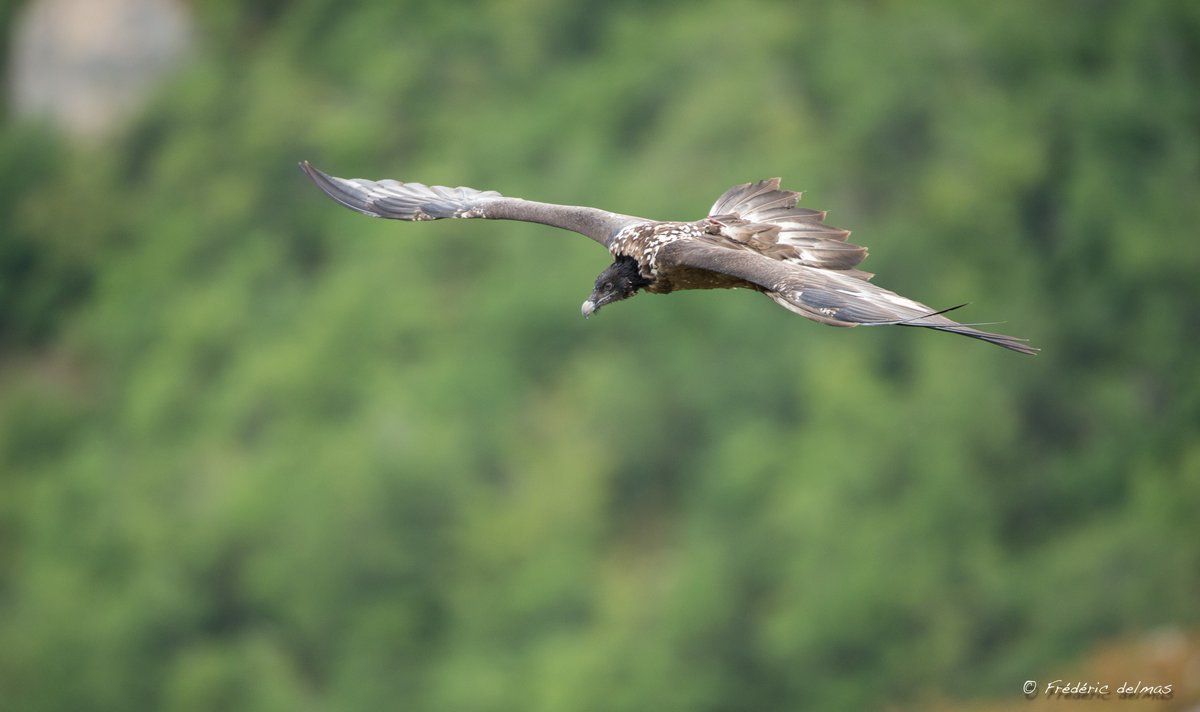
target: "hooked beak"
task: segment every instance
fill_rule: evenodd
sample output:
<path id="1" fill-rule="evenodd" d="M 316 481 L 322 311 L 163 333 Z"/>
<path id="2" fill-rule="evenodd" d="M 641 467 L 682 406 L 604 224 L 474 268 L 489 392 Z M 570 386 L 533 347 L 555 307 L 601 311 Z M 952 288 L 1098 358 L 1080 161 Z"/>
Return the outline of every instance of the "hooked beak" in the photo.
<path id="1" fill-rule="evenodd" d="M 600 293 L 593 291 L 586 301 L 581 305 L 581 312 L 585 319 L 591 316 L 598 311 L 604 306 L 616 300 L 614 293 Z"/>

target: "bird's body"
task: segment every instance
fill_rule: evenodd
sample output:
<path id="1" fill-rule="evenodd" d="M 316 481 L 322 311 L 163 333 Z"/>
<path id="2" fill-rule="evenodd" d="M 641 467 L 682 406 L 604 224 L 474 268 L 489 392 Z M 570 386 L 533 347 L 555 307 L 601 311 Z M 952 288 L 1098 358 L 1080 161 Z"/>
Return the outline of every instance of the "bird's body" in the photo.
<path id="1" fill-rule="evenodd" d="M 703 225 L 683 222 L 646 222 L 633 225 L 621 230 L 608 247 L 615 258 L 629 257 L 636 261 L 641 275 L 651 281 L 644 289 L 651 293 L 661 294 L 690 289 L 738 288 L 752 286 L 743 280 L 710 270 L 696 269 L 660 261 L 660 256 L 675 242 L 703 241 L 707 238 Z"/>
<path id="2" fill-rule="evenodd" d="M 383 180 L 345 179 L 328 176 L 305 162 L 300 166 L 325 193 L 346 207 L 371 216 L 414 221 L 453 218 L 505 219 L 539 223 L 578 232 L 606 246 L 615 261 L 598 276 L 593 293 L 582 307 L 585 317 L 612 302 L 630 297 L 641 290 L 660 294 L 690 289 L 745 288 L 759 291 L 789 310 L 816 321 L 835 326 L 880 325 L 918 326 L 974 337 L 1029 355 L 1037 352 L 1018 338 L 984 331 L 951 320 L 938 311 L 870 283 L 871 274 L 856 268 L 868 251 L 847 241 L 850 232 L 824 224 L 825 212 L 796 207 L 799 193 L 779 189 L 779 178 L 734 186 L 717 200 L 706 218 L 692 222 L 658 221 L 580 206 L 564 206 L 505 197 L 495 192 Z"/>

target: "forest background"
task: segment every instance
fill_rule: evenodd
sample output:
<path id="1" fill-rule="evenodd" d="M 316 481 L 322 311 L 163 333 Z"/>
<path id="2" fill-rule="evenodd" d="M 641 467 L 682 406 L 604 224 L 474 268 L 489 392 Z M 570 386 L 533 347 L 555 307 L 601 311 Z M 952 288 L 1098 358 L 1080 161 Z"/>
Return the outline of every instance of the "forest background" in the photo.
<path id="1" fill-rule="evenodd" d="M 557 2 L 219 1 L 190 3 L 200 32 L 193 56 L 126 127 L 100 141 L 74 141 L 40 122 L 5 118 L 0 139 L 0 710 L 763 710 L 1020 703 L 1023 681 L 1055 679 L 1104 646 L 1194 651 L 1200 607 L 1200 2 Z M 956 316 L 1028 338 L 1044 352 L 1032 358 L 949 335 L 902 328 L 839 330 L 808 323 L 748 291 L 638 297 L 584 322 L 578 308 L 608 256 L 587 240 L 534 225 L 465 221 L 407 224 L 368 220 L 324 199 L 295 167 L 302 158 L 337 175 L 418 180 L 667 219 L 697 219 L 728 185 L 776 175 L 869 247 L 877 283 L 936 306 L 972 302 Z M 1200 676 L 1186 665 L 1171 682 L 1182 692 Z M 1143 674 L 1133 657 L 1116 674 Z"/>

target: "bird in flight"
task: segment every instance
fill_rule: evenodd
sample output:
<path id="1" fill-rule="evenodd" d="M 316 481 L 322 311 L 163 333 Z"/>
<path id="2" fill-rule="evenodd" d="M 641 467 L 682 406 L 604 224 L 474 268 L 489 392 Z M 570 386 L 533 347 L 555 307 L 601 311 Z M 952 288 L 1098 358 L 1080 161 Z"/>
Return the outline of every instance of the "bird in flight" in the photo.
<path id="1" fill-rule="evenodd" d="M 870 283 L 872 274 L 856 268 L 867 255 L 867 248 L 846 242 L 850 232 L 825 224 L 823 211 L 797 207 L 799 193 L 780 189 L 778 178 L 734 186 L 717 199 L 706 217 L 693 222 L 657 221 L 588 207 L 558 205 L 513 198 L 465 187 L 451 188 L 390 180 L 345 179 L 327 175 L 305 161 L 299 165 L 322 191 L 341 205 L 369 216 L 411 221 L 457 218 L 503 219 L 538 223 L 581 233 L 606 247 L 615 259 L 596 279 L 593 291 L 581 307 L 586 318 L 610 303 L 633 297 L 639 290 L 661 294 L 688 289 L 745 288 L 759 291 L 783 307 L 809 319 L 832 326 L 893 325 L 928 328 L 976 338 L 1028 355 L 1039 351 L 1016 337 L 980 330 L 945 317 L 945 313 Z"/>

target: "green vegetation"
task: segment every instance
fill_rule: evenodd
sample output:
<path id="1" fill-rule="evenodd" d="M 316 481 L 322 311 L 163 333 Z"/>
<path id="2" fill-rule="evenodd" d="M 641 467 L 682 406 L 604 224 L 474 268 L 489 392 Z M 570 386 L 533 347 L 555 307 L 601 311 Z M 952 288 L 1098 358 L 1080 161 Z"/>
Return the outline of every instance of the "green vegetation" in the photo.
<path id="1" fill-rule="evenodd" d="M 508 1 L 455 3 L 195 2 L 207 44 L 202 54 L 113 145 L 86 149 L 24 124 L 0 130 L 0 710 L 680 710 L 855 709 L 940 696 L 1016 696 L 1020 683 L 1112 636 L 1200 622 L 1200 278 L 1200 4 L 1175 2 L 1081 3 L 673 3 Z M 870 248 L 877 282 L 937 306 L 971 300 L 963 320 L 998 320 L 1045 350 L 1031 359 L 961 338 L 909 329 L 831 329 L 808 323 L 749 292 L 639 296 L 584 323 L 577 309 L 608 257 L 590 241 L 530 225 L 456 221 L 412 225 L 364 219 L 325 200 L 294 167 L 303 157 L 338 175 L 405 178 L 672 219 L 697 217 L 729 184 L 778 174 Z"/>

